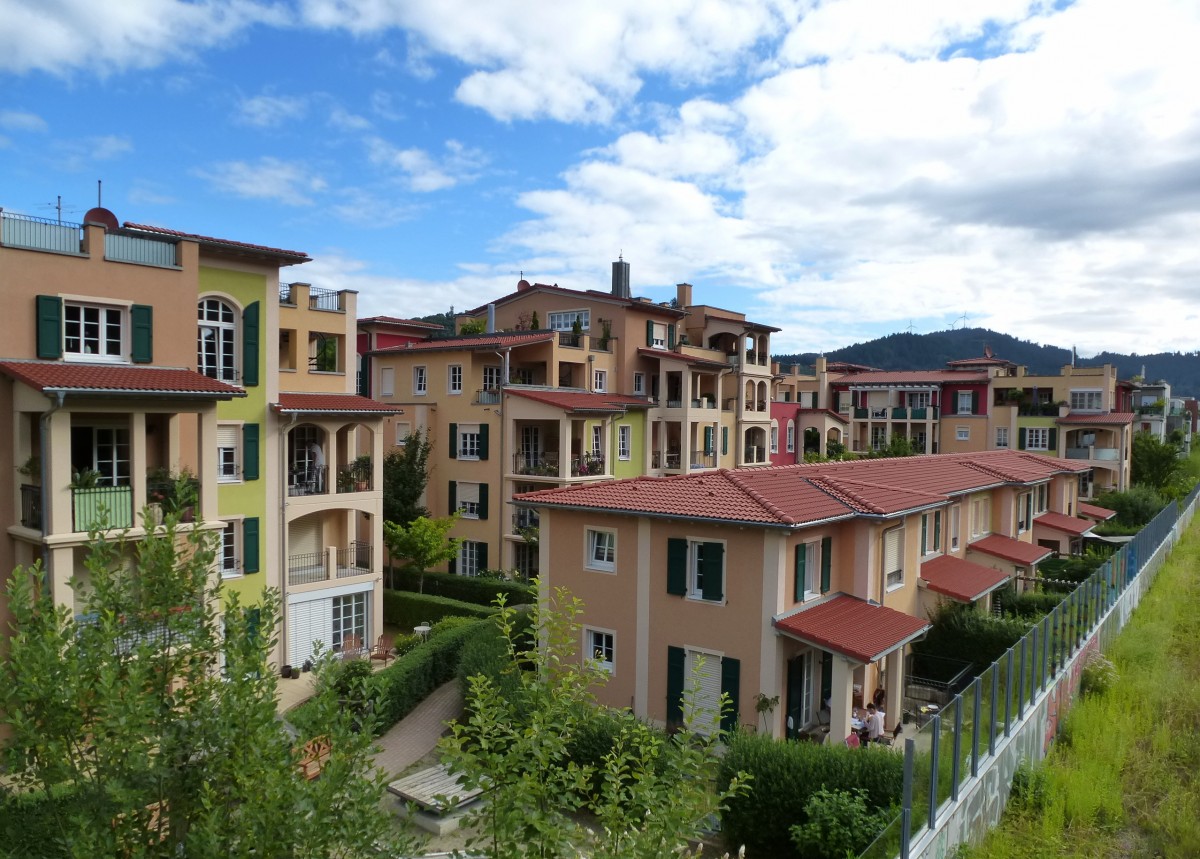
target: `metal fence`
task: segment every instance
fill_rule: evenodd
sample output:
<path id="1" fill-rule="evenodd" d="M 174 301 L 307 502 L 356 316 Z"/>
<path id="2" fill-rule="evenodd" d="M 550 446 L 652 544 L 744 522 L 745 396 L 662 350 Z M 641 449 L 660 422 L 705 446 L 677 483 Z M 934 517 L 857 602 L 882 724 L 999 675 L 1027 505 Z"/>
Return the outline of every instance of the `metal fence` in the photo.
<path id="1" fill-rule="evenodd" d="M 998 822 L 1011 788 L 1013 772 L 1022 762 L 1042 760 L 1078 688 L 1083 667 L 1092 654 L 1102 651 L 1119 633 L 1150 586 L 1163 561 L 1192 517 L 1200 490 L 1198 485 L 1182 503 L 1169 505 L 1072 592 L 1000 658 L 944 706 L 927 715 L 915 714 L 915 734 L 904 734 L 904 787 L 901 811 L 861 855 L 861 859 L 910 859 L 952 854 L 956 846 Z"/>

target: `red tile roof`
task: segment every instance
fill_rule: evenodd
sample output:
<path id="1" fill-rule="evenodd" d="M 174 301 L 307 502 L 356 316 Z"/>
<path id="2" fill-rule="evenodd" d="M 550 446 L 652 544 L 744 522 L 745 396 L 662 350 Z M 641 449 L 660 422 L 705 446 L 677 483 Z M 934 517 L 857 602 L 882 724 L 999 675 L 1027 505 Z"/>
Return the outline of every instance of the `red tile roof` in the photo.
<path id="1" fill-rule="evenodd" d="M 1040 454 L 1008 450 L 996 452 L 1004 455 L 972 463 L 972 467 L 977 468 L 1009 483 L 1025 483 L 1048 479 L 1049 475 L 1044 468 L 1044 460 L 1050 458 Z M 1089 470 L 1090 466 L 1084 461 L 1053 458 L 1057 466 L 1056 470 L 1062 472 L 1074 472 L 1079 473 Z"/>
<path id="2" fill-rule="evenodd" d="M 874 662 L 926 632 L 932 626 L 929 622 L 883 606 L 875 605 L 851 596 L 840 594 L 827 600 L 772 620 L 779 632 L 822 649 L 838 653 L 862 663 Z"/>
<path id="3" fill-rule="evenodd" d="M 1053 550 L 1035 545 L 1008 537 L 999 535 L 992 535 L 967 545 L 968 550 L 990 555 L 1018 564 L 1027 565 L 1032 565 L 1037 563 L 1053 554 Z"/>
<path id="4" fill-rule="evenodd" d="M 443 325 L 436 323 L 432 323 L 420 320 L 399 318 L 390 316 L 375 316 L 373 317 L 361 318 L 356 321 L 358 325 L 376 324 L 404 326 L 421 328 L 433 330 L 445 330 Z"/>
<path id="5" fill-rule="evenodd" d="M 516 291 L 509 293 L 470 310 L 464 311 L 464 315 L 475 316 L 485 312 L 488 304 L 500 305 L 508 303 L 520 297 L 538 292 L 610 302 L 662 313 L 679 319 L 689 314 L 686 310 L 673 308 L 668 305 L 631 298 L 618 297 L 610 292 L 591 290 L 582 291 L 551 285 L 521 281 Z M 525 287 L 520 286 L 523 282 Z"/>
<path id="6" fill-rule="evenodd" d="M 1116 516 L 1116 511 L 1111 510 L 1100 506 L 1087 503 L 1079 502 L 1078 506 L 1080 514 L 1099 521 L 1106 521 Z"/>
<path id="7" fill-rule="evenodd" d="M 1045 526 L 1049 528 L 1076 536 L 1081 536 L 1091 530 L 1095 525 L 1094 521 L 1082 519 L 1056 512 L 1047 512 L 1034 518 L 1034 524 Z"/>
<path id="8" fill-rule="evenodd" d="M 266 246 L 188 233 L 150 225 L 132 223 L 127 221 L 124 225 L 125 229 L 194 240 L 204 245 L 251 252 L 279 258 L 289 264 L 307 262 L 311 259 L 305 252 L 281 249 Z"/>
<path id="9" fill-rule="evenodd" d="M 987 356 L 983 356 L 978 358 L 958 359 L 946 362 L 948 367 L 965 366 L 1002 366 L 1011 367 L 1016 366 L 1013 362 L 1003 359 Z"/>
<path id="10" fill-rule="evenodd" d="M 921 564 L 918 577 L 927 584 L 929 590 L 945 595 L 962 602 L 973 602 L 1005 584 L 1009 577 L 1009 573 L 949 555 L 942 555 Z"/>
<path id="11" fill-rule="evenodd" d="M 222 399 L 247 396 L 244 390 L 188 369 L 156 367 L 143 365 L 77 363 L 57 361 L 2 361 L 0 370 L 14 379 L 42 392 L 85 393 L 91 395 L 183 395 Z"/>
<path id="12" fill-rule="evenodd" d="M 1083 413 L 1072 412 L 1058 418 L 1056 422 L 1060 424 L 1103 425 L 1122 425 L 1131 424 L 1136 416 L 1132 413 L 1119 412 L 1097 413 Z"/>
<path id="13" fill-rule="evenodd" d="M 927 370 L 925 371 L 870 371 L 854 373 L 848 376 L 837 379 L 838 383 L 844 383 L 855 386 L 868 385 L 940 384 L 949 382 L 968 383 L 988 382 L 989 376 L 986 371 L 976 372 L 949 370 Z"/>
<path id="14" fill-rule="evenodd" d="M 637 351 L 641 355 L 658 359 L 664 359 L 677 360 L 691 365 L 716 369 L 729 369 L 731 365 L 728 362 L 714 359 L 709 359 L 668 350 L 656 349 L 649 347 L 639 347 Z"/>
<path id="15" fill-rule="evenodd" d="M 279 413 L 331 413 L 342 414 L 367 413 L 380 416 L 399 413 L 401 409 L 362 396 L 345 394 L 321 393 L 279 393 L 278 401 L 271 406 Z"/>
<path id="16" fill-rule="evenodd" d="M 797 416 L 808 414 L 815 415 L 823 414 L 824 416 L 831 417 L 842 423 L 849 423 L 849 418 L 835 410 L 826 408 L 797 407 L 795 411 Z M 795 404 L 783 403 L 784 406 Z"/>
<path id="17" fill-rule="evenodd" d="M 598 393 L 576 390 L 530 387 L 529 388 L 510 386 L 505 388 L 506 393 L 561 408 L 569 412 L 623 412 L 630 408 L 646 408 L 650 403 L 644 398 L 616 394 Z"/>
<path id="18" fill-rule="evenodd" d="M 483 334 L 465 335 L 414 342 L 372 351 L 370 355 L 384 355 L 423 351 L 482 351 L 554 341 L 558 334 L 552 331 L 542 330 L 540 331 L 496 332 Z"/>

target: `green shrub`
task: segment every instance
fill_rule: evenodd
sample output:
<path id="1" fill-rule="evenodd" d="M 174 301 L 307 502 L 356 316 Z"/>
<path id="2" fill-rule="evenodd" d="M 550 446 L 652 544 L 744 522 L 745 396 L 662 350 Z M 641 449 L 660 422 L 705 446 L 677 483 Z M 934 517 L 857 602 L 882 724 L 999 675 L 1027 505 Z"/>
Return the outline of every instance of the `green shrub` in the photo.
<path id="1" fill-rule="evenodd" d="M 427 621 L 432 623 L 449 616 L 463 616 L 477 618 L 488 617 L 495 612 L 495 608 L 428 594 L 418 594 L 413 592 L 384 590 L 383 614 L 385 623 L 405 629 L 412 629 Z"/>
<path id="2" fill-rule="evenodd" d="M 982 672 L 1022 638 L 1032 625 L 1029 621 L 1018 617 L 998 617 L 984 613 L 974 606 L 945 602 L 940 605 L 934 615 L 932 628 L 923 640 L 912 645 L 912 652 L 973 662 L 977 671 Z"/>
<path id="3" fill-rule="evenodd" d="M 524 582 L 504 580 L 497 577 L 474 577 L 443 573 L 425 572 L 424 577 L 423 594 L 439 596 L 490 607 L 498 594 L 503 594 L 508 605 L 530 604 L 536 600 L 536 586 Z M 417 592 L 421 575 L 408 569 L 394 569 L 390 575 L 391 584 L 399 590 Z"/>
<path id="4" fill-rule="evenodd" d="M 1043 767 L 1035 765 L 1024 759 L 1014 772 L 1010 798 L 1010 806 L 1015 810 L 1043 811 L 1048 797 L 1048 783 L 1046 771 Z"/>
<path id="5" fill-rule="evenodd" d="M 1093 652 L 1088 656 L 1083 668 L 1080 681 L 1080 688 L 1081 694 L 1104 694 L 1119 680 L 1119 674 L 1115 664 L 1099 652 Z"/>
<path id="6" fill-rule="evenodd" d="M 429 635 L 430 638 L 435 638 L 442 634 L 458 627 L 476 623 L 479 618 L 464 616 L 445 616 L 432 625 Z"/>
<path id="7" fill-rule="evenodd" d="M 1114 525 L 1139 529 L 1151 521 L 1168 503 L 1166 498 L 1150 486 L 1136 484 L 1122 492 L 1105 492 L 1098 497 L 1096 503 L 1100 506 L 1115 511 L 1117 516 L 1104 525 Z"/>
<path id="8" fill-rule="evenodd" d="M 1005 615 L 1010 615 L 1036 621 L 1052 611 L 1064 600 L 1063 592 L 1045 592 L 1027 591 L 1018 595 L 1012 587 L 1007 587 L 993 595 L 994 604 L 998 604 Z"/>
<path id="9" fill-rule="evenodd" d="M 807 859 L 839 859 L 859 855 L 898 812 L 896 808 L 869 809 L 862 789 L 843 790 L 830 790 L 823 788 L 811 795 L 805 807 L 807 822 L 791 826 L 790 833 L 795 848 Z"/>
<path id="10" fill-rule="evenodd" d="M 738 772 L 743 771 L 751 777 L 749 792 L 730 801 L 722 816 L 722 828 L 729 846 L 736 851 L 738 845 L 745 844 L 748 856 L 777 858 L 800 857 L 789 831 L 791 825 L 808 823 L 807 804 L 817 790 L 862 790 L 867 810 L 887 809 L 900 802 L 903 783 L 903 757 L 884 748 L 850 749 L 841 744 L 827 745 L 778 741 L 760 734 L 736 733 L 731 735 L 718 777 L 719 788 L 724 789 Z"/>
<path id="11" fill-rule="evenodd" d="M 68 785 L 55 785 L 48 793 L 41 791 L 21 793 L 0 789 L 0 856 L 35 859 L 65 859 L 72 855 L 70 847 L 70 832 L 63 832 L 61 821 L 70 819 L 73 813 L 79 810 L 82 797 L 77 789 Z M 94 796 L 90 802 L 106 801 L 104 797 Z M 118 811 L 114 804 L 112 815 Z"/>

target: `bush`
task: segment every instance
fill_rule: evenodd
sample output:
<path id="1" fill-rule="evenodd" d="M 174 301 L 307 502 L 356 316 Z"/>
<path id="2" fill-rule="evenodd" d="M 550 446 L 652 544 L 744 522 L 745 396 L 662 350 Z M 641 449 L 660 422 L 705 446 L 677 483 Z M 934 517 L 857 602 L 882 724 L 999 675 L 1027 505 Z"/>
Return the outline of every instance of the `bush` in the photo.
<path id="1" fill-rule="evenodd" d="M 1104 694 L 1119 680 L 1119 673 L 1114 663 L 1098 652 L 1093 652 L 1088 656 L 1083 668 L 1080 681 L 1080 688 L 1081 694 Z"/>
<path id="2" fill-rule="evenodd" d="M 1116 518 L 1096 529 L 1099 534 L 1102 527 L 1114 526 L 1139 529 L 1150 522 L 1167 504 L 1167 499 L 1153 488 L 1143 485 L 1135 485 L 1122 492 L 1104 492 L 1096 500 L 1097 505 L 1117 512 Z"/>
<path id="3" fill-rule="evenodd" d="M 25 793 L 9 792 L 7 788 L 0 789 L 0 855 L 15 857 L 66 858 L 72 856 L 70 833 L 62 831 L 61 820 L 72 818 L 72 812 L 78 811 L 85 800 L 78 789 L 68 785 L 55 785 L 47 792 L 39 790 Z M 86 801 L 91 803 L 111 801 L 101 796 L 91 796 Z M 118 808 L 114 802 L 111 814 L 118 814 Z"/>
<path id="4" fill-rule="evenodd" d="M 478 618 L 471 616 L 446 616 L 439 620 L 433 624 L 429 633 L 429 638 L 435 638 L 451 630 L 459 627 L 476 623 Z"/>
<path id="5" fill-rule="evenodd" d="M 423 594 L 450 598 L 478 605 L 491 606 L 498 594 L 504 594 L 507 605 L 531 604 L 536 598 L 536 586 L 523 582 L 506 580 L 495 577 L 474 577 L 443 573 L 425 572 Z M 397 590 L 417 592 L 421 576 L 412 570 L 396 568 L 390 575 L 391 586 Z"/>
<path id="6" fill-rule="evenodd" d="M 925 639 L 912 645 L 912 652 L 972 662 L 981 673 L 1022 638 L 1031 626 L 1030 621 L 1017 617 L 998 617 L 986 614 L 971 605 L 946 602 L 940 605 L 934 614 L 932 627 Z"/>
<path id="7" fill-rule="evenodd" d="M 819 790 L 861 790 L 868 810 L 887 809 L 900 802 L 903 783 L 903 757 L 883 748 L 851 749 L 841 744 L 829 745 L 778 741 L 764 735 L 739 732 L 731 735 L 718 777 L 719 788 L 724 789 L 738 772 L 743 771 L 751 777 L 750 789 L 745 795 L 732 799 L 722 814 L 722 828 L 731 849 L 744 844 L 750 857 L 801 857 L 788 831 L 792 825 L 808 823 L 808 801 Z"/>
<path id="8" fill-rule="evenodd" d="M 1063 601 L 1064 595 L 1060 592 L 1041 592 L 1027 591 L 1018 595 L 1012 587 L 1007 587 L 996 593 L 993 599 L 1000 607 L 1004 614 L 1036 621 L 1049 613 Z"/>
<path id="9" fill-rule="evenodd" d="M 450 616 L 463 616 L 477 619 L 491 616 L 497 609 L 444 597 L 401 591 L 384 590 L 383 614 L 385 623 L 405 629 L 411 629 L 427 621 L 433 623 Z"/>
<path id="10" fill-rule="evenodd" d="M 1032 764 L 1027 760 L 1023 760 L 1014 772 L 1009 805 L 1015 810 L 1042 811 L 1045 807 L 1048 795 L 1048 782 L 1046 772 L 1043 768 Z"/>
<path id="11" fill-rule="evenodd" d="M 830 790 L 822 788 L 816 791 L 809 799 L 805 807 L 807 822 L 791 826 L 790 832 L 793 844 L 806 859 L 839 859 L 859 855 L 898 812 L 895 808 L 869 810 L 863 790 Z"/>
<path id="12" fill-rule="evenodd" d="M 379 731 L 385 731 L 406 715 L 437 688 L 456 676 L 465 645 L 494 624 L 489 620 L 479 620 L 472 624 L 458 626 L 419 644 L 403 657 L 372 677 L 376 690 L 374 697 L 378 703 Z"/>

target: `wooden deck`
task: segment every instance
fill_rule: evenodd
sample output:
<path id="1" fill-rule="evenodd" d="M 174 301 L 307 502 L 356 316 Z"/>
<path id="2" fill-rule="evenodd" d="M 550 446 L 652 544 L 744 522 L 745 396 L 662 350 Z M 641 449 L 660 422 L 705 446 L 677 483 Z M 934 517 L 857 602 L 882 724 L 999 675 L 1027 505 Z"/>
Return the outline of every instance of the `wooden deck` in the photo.
<path id="1" fill-rule="evenodd" d="M 461 808 L 477 799 L 482 792 L 482 788 L 465 788 L 462 784 L 460 775 L 449 773 L 445 765 L 437 765 L 389 783 L 387 790 L 405 801 L 414 803 L 425 811 L 440 815 Z"/>

